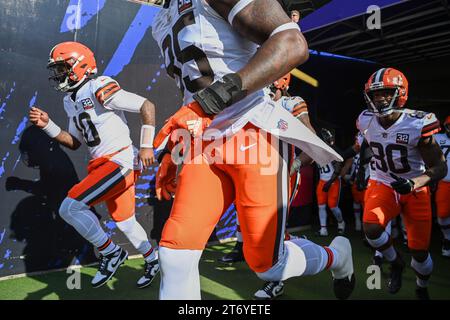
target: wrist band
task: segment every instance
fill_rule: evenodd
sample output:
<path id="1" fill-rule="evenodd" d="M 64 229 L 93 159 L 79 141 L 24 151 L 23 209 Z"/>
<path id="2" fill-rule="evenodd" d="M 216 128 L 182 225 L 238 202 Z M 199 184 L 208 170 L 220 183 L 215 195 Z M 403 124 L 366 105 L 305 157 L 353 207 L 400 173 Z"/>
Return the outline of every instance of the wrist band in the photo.
<path id="1" fill-rule="evenodd" d="M 50 118 L 49 121 L 47 125 L 43 128 L 42 129 L 44 132 L 52 138 L 54 138 L 60 134 L 62 130 L 61 129 L 58 125 L 56 125 Z"/>
<path id="2" fill-rule="evenodd" d="M 141 128 L 140 143 L 140 147 L 143 148 L 153 148 L 153 142 L 155 134 L 155 127 L 151 125 L 142 125 Z"/>

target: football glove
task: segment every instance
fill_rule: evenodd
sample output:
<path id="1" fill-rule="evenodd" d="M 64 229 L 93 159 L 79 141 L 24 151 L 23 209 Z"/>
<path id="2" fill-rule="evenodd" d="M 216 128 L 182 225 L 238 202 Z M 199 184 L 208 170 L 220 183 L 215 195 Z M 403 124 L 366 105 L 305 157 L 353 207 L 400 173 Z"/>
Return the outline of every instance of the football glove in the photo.
<path id="1" fill-rule="evenodd" d="M 193 137 L 197 137 L 202 135 L 205 128 L 207 128 L 212 121 L 213 117 L 204 113 L 200 106 L 196 101 L 187 105 L 183 106 L 173 115 L 167 120 L 163 127 L 158 133 L 155 138 L 153 144 L 154 149 L 156 149 L 163 143 L 167 136 L 170 136 L 173 131 L 177 129 L 183 129 L 188 130 Z"/>
<path id="2" fill-rule="evenodd" d="M 411 179 L 407 179 L 399 177 L 394 174 L 390 173 L 391 177 L 397 181 L 391 182 L 391 187 L 398 193 L 404 195 L 411 193 L 414 189 L 414 183 Z"/>
<path id="3" fill-rule="evenodd" d="M 172 199 L 171 193 L 175 193 L 176 187 L 176 174 L 177 168 L 176 164 L 172 161 L 170 153 L 166 153 L 162 158 L 161 162 L 158 169 L 156 176 L 155 190 L 157 199 L 161 201 L 162 199 L 168 200 Z"/>

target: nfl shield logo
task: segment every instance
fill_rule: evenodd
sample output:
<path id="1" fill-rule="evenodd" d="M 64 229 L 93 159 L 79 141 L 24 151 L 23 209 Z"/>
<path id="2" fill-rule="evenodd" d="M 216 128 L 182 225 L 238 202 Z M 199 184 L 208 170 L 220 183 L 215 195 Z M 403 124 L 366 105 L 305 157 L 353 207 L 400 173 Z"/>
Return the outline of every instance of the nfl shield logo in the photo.
<path id="1" fill-rule="evenodd" d="M 281 119 L 280 119 L 278 123 L 277 128 L 281 130 L 282 131 L 286 131 L 288 128 L 288 124 L 285 120 Z"/>

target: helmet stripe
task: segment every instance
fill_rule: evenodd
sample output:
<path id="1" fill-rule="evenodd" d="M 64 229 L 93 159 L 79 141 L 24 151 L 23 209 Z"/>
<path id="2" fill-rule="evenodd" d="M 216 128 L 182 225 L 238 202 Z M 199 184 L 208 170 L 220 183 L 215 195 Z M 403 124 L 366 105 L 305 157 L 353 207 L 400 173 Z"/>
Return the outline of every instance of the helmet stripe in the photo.
<path id="1" fill-rule="evenodd" d="M 374 81 L 375 83 L 380 82 L 380 77 L 382 81 L 386 68 L 381 68 L 383 69 L 378 70 L 378 72 L 377 72 L 375 77 L 375 81 Z"/>

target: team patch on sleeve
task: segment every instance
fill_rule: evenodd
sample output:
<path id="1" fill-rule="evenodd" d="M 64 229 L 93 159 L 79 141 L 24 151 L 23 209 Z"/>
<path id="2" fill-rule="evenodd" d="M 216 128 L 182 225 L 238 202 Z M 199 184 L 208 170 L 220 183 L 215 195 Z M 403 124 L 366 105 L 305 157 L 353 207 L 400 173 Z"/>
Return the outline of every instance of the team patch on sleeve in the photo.
<path id="1" fill-rule="evenodd" d="M 111 81 L 106 83 L 100 87 L 100 88 L 95 91 L 95 96 L 97 100 L 98 100 L 100 104 L 104 105 L 106 101 L 113 97 L 115 93 L 121 89 L 120 85 L 115 81 L 113 80 Z"/>
<path id="2" fill-rule="evenodd" d="M 424 124 L 421 132 L 421 136 L 423 137 L 427 137 L 432 135 L 440 131 L 440 124 L 434 113 L 429 113 L 425 115 L 424 120 Z"/>

